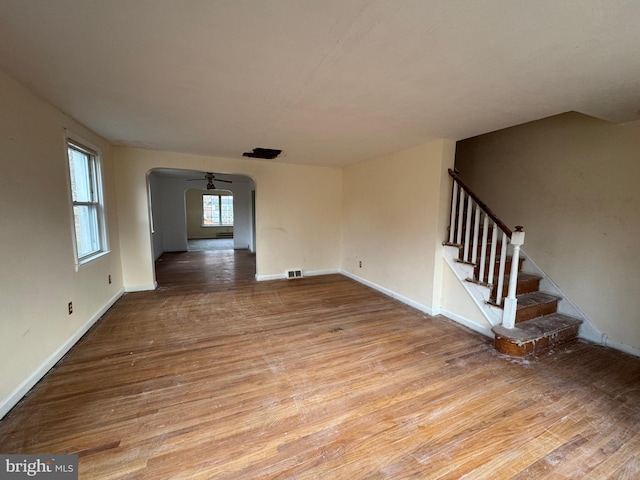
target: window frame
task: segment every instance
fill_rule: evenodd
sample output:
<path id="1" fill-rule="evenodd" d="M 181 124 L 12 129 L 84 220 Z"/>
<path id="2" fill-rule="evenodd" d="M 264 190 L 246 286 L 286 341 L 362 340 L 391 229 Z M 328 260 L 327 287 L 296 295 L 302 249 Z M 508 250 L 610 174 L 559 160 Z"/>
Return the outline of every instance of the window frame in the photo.
<path id="1" fill-rule="evenodd" d="M 226 227 L 234 227 L 235 219 L 233 203 L 233 192 L 223 193 L 215 193 L 203 192 L 200 204 L 201 208 L 201 227 L 205 228 Z M 220 213 L 220 220 L 218 224 L 205 224 L 205 214 L 204 201 L 205 197 L 218 197 L 218 209 Z M 222 223 L 222 197 L 231 197 L 232 201 L 231 210 L 232 219 L 232 223 Z"/>
<path id="2" fill-rule="evenodd" d="M 103 192 L 102 157 L 101 150 L 97 147 L 86 141 L 68 133 L 64 139 L 71 218 L 72 239 L 76 271 L 95 260 L 109 253 L 108 239 L 104 198 Z M 73 185 L 75 180 L 72 176 L 71 149 L 86 156 L 89 178 L 90 200 L 75 200 L 74 195 Z M 77 222 L 76 207 L 88 207 L 95 217 L 96 231 L 90 235 L 91 243 L 96 242 L 98 248 L 81 256 L 79 248 L 79 233 L 77 229 Z"/>

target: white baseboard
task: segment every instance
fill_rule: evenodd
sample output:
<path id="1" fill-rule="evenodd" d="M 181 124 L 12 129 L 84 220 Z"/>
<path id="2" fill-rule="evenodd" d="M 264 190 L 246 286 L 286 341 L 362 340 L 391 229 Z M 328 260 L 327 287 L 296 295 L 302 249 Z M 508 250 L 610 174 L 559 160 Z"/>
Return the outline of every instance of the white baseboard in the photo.
<path id="1" fill-rule="evenodd" d="M 124 289 L 120 289 L 107 303 L 86 322 L 57 350 L 53 353 L 28 377 L 20 384 L 6 397 L 0 400 L 0 420 L 4 417 L 45 375 L 84 335 L 124 293 Z"/>
<path id="2" fill-rule="evenodd" d="M 345 271 L 341 271 L 342 274 L 350 278 L 385 294 L 420 311 L 432 316 L 440 315 L 458 323 L 466 327 L 490 338 L 495 337 L 491 329 L 483 327 L 474 322 L 452 312 L 438 308 L 433 309 L 412 300 L 406 297 L 374 283 Z"/>
<path id="3" fill-rule="evenodd" d="M 157 289 L 157 282 L 152 283 L 154 284 L 146 284 L 129 286 L 125 287 L 125 292 L 129 293 L 133 292 L 148 291 L 152 291 Z"/>
<path id="4" fill-rule="evenodd" d="M 305 276 L 323 275 L 336 273 L 344 275 L 358 282 L 363 284 L 429 315 L 435 316 L 442 315 L 466 327 L 490 338 L 495 337 L 490 328 L 483 327 L 468 319 L 452 312 L 438 308 L 433 309 L 410 299 L 393 291 L 344 270 L 324 270 L 326 271 L 304 272 Z M 607 335 L 600 332 L 589 322 L 585 328 L 581 328 L 579 337 L 597 344 L 616 349 L 629 354 L 640 357 L 640 349 L 635 347 L 613 341 L 607 337 Z M 260 276 L 256 275 L 257 281 L 263 281 L 281 279 L 286 279 L 286 274 Z M 468 291 L 471 298 L 477 303 L 477 299 Z M 447 262 L 447 263 L 456 274 L 455 269 Z M 490 323 L 492 319 L 487 318 Z"/>
<path id="5" fill-rule="evenodd" d="M 339 274 L 342 272 L 339 270 L 335 269 L 331 269 L 329 270 L 325 270 L 307 271 L 303 271 L 303 275 L 306 276 L 318 276 L 335 274 Z"/>
<path id="6" fill-rule="evenodd" d="M 432 309 L 418 302 L 416 302 L 406 297 L 351 273 L 343 270 L 332 270 L 302 271 L 305 277 L 335 274 L 341 274 L 378 291 L 386 295 L 410 306 L 418 310 L 433 316 L 438 315 L 441 311 Z M 256 275 L 256 280 L 263 281 L 282 279 L 287 279 L 285 272 L 284 274 L 268 275 Z"/>
<path id="7" fill-rule="evenodd" d="M 256 274 L 254 278 L 258 281 L 268 281 L 273 280 L 286 279 L 286 274 L 282 273 L 284 274 L 266 275 L 260 275 Z"/>
<path id="8" fill-rule="evenodd" d="M 606 347 L 613 348 L 628 354 L 638 357 L 640 357 L 640 349 L 636 347 L 625 344 L 611 340 L 606 334 L 603 334 L 601 338 L 598 341 L 594 341 L 594 343 L 598 343 Z M 580 337 L 584 338 L 591 340 L 585 337 Z"/>
<path id="9" fill-rule="evenodd" d="M 384 294 L 429 315 L 433 316 L 441 314 L 440 309 L 433 309 L 427 306 L 379 285 L 346 271 L 340 271 L 340 273 L 352 279 Z"/>
<path id="10" fill-rule="evenodd" d="M 331 270 L 319 270 L 311 271 L 303 270 L 303 276 L 302 278 L 306 277 L 326 275 L 333 274 L 338 274 L 343 273 L 339 270 L 329 269 Z M 274 280 L 287 279 L 286 272 L 281 274 L 267 275 L 255 275 L 256 281 L 265 281 Z"/>
<path id="11" fill-rule="evenodd" d="M 468 328 L 484 335 L 490 338 L 494 338 L 494 335 L 490 328 L 483 327 L 472 321 L 466 318 L 452 312 L 446 310 L 442 310 L 440 314 L 445 317 L 458 323 Z"/>

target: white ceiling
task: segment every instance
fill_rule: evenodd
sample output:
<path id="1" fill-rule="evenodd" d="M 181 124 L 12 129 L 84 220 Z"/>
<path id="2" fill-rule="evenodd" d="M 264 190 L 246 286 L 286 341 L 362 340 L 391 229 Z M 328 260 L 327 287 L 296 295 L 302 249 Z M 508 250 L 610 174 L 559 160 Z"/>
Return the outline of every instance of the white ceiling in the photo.
<path id="1" fill-rule="evenodd" d="M 320 165 L 344 165 L 442 138 L 457 140 L 571 110 L 616 122 L 640 119 L 640 1 L 606 0 L 53 0 L 0 0 L 0 69 L 115 144 L 241 158 L 243 152 L 259 147 L 284 149 L 278 161 Z"/>

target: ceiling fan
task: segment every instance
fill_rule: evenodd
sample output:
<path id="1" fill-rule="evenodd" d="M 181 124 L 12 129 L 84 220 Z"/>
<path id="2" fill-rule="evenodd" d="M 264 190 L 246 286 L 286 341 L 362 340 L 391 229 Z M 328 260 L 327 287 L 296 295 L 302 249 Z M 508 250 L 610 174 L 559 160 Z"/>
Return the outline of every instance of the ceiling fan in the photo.
<path id="1" fill-rule="evenodd" d="M 207 172 L 204 177 L 205 180 L 207 180 L 207 187 L 206 185 L 207 190 L 215 190 L 216 188 L 214 184 L 213 185 L 214 180 L 218 182 L 230 183 L 234 183 L 232 181 L 220 179 L 216 179 L 214 174 L 210 172 Z M 200 181 L 203 179 L 190 179 L 187 181 Z"/>

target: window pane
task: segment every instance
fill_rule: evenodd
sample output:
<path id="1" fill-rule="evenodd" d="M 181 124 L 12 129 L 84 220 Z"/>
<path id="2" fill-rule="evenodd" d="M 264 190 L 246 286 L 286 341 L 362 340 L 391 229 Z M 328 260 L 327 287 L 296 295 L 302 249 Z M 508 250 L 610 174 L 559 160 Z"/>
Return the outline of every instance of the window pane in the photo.
<path id="1" fill-rule="evenodd" d="M 233 225 L 234 220 L 233 215 L 233 196 L 221 196 L 221 216 L 222 224 L 227 225 Z"/>
<path id="2" fill-rule="evenodd" d="M 103 216 L 100 178 L 99 173 L 98 156 L 93 151 L 68 140 L 67 147 L 69 166 L 74 225 L 76 244 L 76 256 L 79 264 L 88 261 L 96 254 L 105 250 L 106 235 Z"/>
<path id="3" fill-rule="evenodd" d="M 93 175 L 91 171 L 92 165 L 91 159 L 89 155 L 69 147 L 68 151 L 69 156 L 72 196 L 74 202 L 86 202 L 93 201 L 92 194 L 93 187 L 92 182 Z"/>
<path id="4" fill-rule="evenodd" d="M 76 205 L 74 208 L 74 215 L 76 239 L 78 254 L 79 259 L 100 251 L 99 239 L 98 214 L 97 207 L 93 205 Z"/>
<path id="5" fill-rule="evenodd" d="M 220 214 L 217 195 L 203 195 L 203 225 L 207 226 L 220 225 Z"/>

